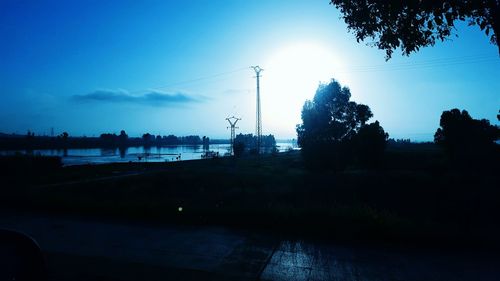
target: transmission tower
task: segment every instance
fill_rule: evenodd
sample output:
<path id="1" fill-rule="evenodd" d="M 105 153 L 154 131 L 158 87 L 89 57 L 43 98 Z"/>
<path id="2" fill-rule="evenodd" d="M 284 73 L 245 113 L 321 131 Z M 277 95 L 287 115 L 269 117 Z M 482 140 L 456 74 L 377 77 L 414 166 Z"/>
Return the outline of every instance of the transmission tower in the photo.
<path id="1" fill-rule="evenodd" d="M 262 131 L 261 108 L 260 101 L 260 83 L 259 85 L 260 73 L 264 70 L 258 66 L 251 66 L 254 70 L 256 74 L 257 87 L 256 88 L 256 127 L 257 147 L 257 152 L 260 154 L 261 149 Z"/>
<path id="2" fill-rule="evenodd" d="M 237 118 L 233 116 L 225 119 L 229 122 L 230 126 L 231 127 L 227 127 L 228 129 L 230 128 L 231 130 L 231 154 L 234 155 L 234 147 L 235 133 L 235 129 L 237 129 L 236 124 L 242 118 Z"/>

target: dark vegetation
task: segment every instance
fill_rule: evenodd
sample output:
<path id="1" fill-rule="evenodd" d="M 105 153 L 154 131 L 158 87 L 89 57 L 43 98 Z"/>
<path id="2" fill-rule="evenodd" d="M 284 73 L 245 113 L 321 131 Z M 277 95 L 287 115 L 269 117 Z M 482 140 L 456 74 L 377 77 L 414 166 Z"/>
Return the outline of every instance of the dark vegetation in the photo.
<path id="1" fill-rule="evenodd" d="M 35 156 L 33 155 L 25 155 L 17 154 L 19 155 L 0 156 L 0 168 L 3 181 L 8 184 L 16 179 L 23 179 L 27 178 L 34 180 L 45 176 L 45 175 L 54 173 L 62 168 L 62 162 L 60 157 Z"/>
<path id="2" fill-rule="evenodd" d="M 320 85 L 313 100 L 304 104 L 301 124 L 297 126 L 298 142 L 303 150 L 257 157 L 250 152 L 255 142 L 252 135 L 238 135 L 234 145 L 234 157 L 167 163 L 129 163 L 62 167 L 59 158 L 21 155 L 0 158 L 0 205 L 4 208 L 92 216 L 142 220 L 165 223 L 222 225 L 272 231 L 285 235 L 308 235 L 321 238 L 397 242 L 420 246 L 439 245 L 500 247 L 500 169 L 499 128 L 484 120 L 476 120 L 465 111 L 454 109 L 443 112 L 435 137 L 435 143 L 413 143 L 408 140 L 390 140 L 378 121 L 367 123 L 373 115 L 368 106 L 350 101 L 350 90 L 333 80 L 329 84 Z M 377 38 L 376 45 L 390 57 L 394 49 L 400 48 L 407 54 L 449 37 L 455 20 L 468 20 L 480 26 L 498 45 L 498 1 L 361 1 L 333 1 L 340 8 L 350 29 L 354 31 L 358 39 Z M 145 135 L 141 138 L 129 138 L 123 130 L 120 135 L 104 134 L 99 138 L 72 138 L 65 134 L 55 138 L 35 137 L 31 132 L 24 138 L 13 139 L 5 136 L 0 139 L 0 148 L 107 147 L 195 144 L 208 143 L 208 138 Z"/>
<path id="3" fill-rule="evenodd" d="M 389 59 L 395 49 L 400 48 L 405 56 L 417 51 L 422 47 L 433 46 L 437 40 L 443 41 L 449 39 L 455 28 L 455 21 L 467 21 L 469 25 L 476 25 L 490 37 L 490 42 L 500 47 L 500 2 L 496 0 L 481 1 L 477 0 L 439 1 L 397 1 L 375 0 L 331 0 L 330 4 L 336 6 L 341 12 L 349 30 L 354 33 L 358 41 L 373 41 L 372 45 L 386 51 L 386 58 Z"/>
<path id="4" fill-rule="evenodd" d="M 257 147 L 257 137 L 252 134 L 241 134 L 241 133 L 235 136 L 234 143 L 234 154 L 237 158 L 247 154 L 255 155 L 258 154 Z M 260 145 L 261 153 L 270 153 L 277 152 L 276 147 L 276 141 L 274 136 L 272 134 L 261 137 Z"/>
<path id="5" fill-rule="evenodd" d="M 123 129 L 119 135 L 112 133 L 104 133 L 97 137 L 70 137 L 68 133 L 64 132 L 58 136 L 54 137 L 42 136 L 35 136 L 35 134 L 29 131 L 26 136 L 16 135 L 10 135 L 4 134 L 0 135 L 0 149 L 20 149 L 24 150 L 37 149 L 56 149 L 79 148 L 119 148 L 145 146 L 145 147 L 156 146 L 194 145 L 202 145 L 206 146 L 210 143 L 210 139 L 204 135 L 202 138 L 196 135 L 178 137 L 174 135 L 163 136 L 159 135 L 155 136 L 151 134 L 147 133 L 140 137 L 129 137 Z"/>
<path id="6" fill-rule="evenodd" d="M 369 106 L 350 101 L 350 90 L 334 80 L 327 84 L 320 85 L 312 101 L 306 101 L 302 113 L 303 123 L 297 126 L 298 142 L 303 150 L 260 155 L 250 153 L 256 138 L 252 135 L 237 135 L 233 154 L 237 157 L 228 157 L 170 163 L 132 163 L 62 167 L 60 158 L 19 155 L 0 158 L 0 172 L 3 182 L 0 192 L 0 204 L 5 208 L 94 216 L 144 220 L 167 223 L 224 225 L 273 231 L 285 235 L 309 235 L 317 237 L 398 242 L 422 245 L 442 245 L 448 243 L 500 246 L 500 199 L 499 128 L 484 120 L 473 119 L 467 112 L 456 109 L 443 112 L 434 143 L 413 143 L 408 140 L 390 140 L 378 121 L 367 123 L 373 115 Z M 129 140 L 123 131 L 120 135 L 102 135 L 101 140 L 108 140 L 112 146 Z M 155 137 L 145 134 L 141 140 L 152 145 L 175 138 Z M 274 136 L 270 135 L 263 138 L 263 145 L 275 144 Z M 197 142 L 200 138 L 192 137 L 180 140 Z M 63 135 L 61 139 L 70 139 Z"/>
<path id="7" fill-rule="evenodd" d="M 315 237 L 409 243 L 417 245 L 443 245 L 447 243 L 500 246 L 500 197 L 499 128 L 484 120 L 473 119 L 467 112 L 456 109 L 443 112 L 434 143 L 413 143 L 408 140 L 390 140 L 378 121 L 367 123 L 373 115 L 368 106 L 350 101 L 350 91 L 334 80 L 327 84 L 320 85 L 313 100 L 305 103 L 302 113 L 303 123 L 297 126 L 298 142 L 303 150 L 253 156 L 247 148 L 255 144 L 255 136 L 238 134 L 234 149 L 235 157 L 228 157 L 170 163 L 131 163 L 61 167 L 60 158 L 52 157 L 18 155 L 0 158 L 0 172 L 3 182 L 0 192 L 0 203 L 4 208 L 153 221 L 160 223 L 215 224 L 273 231 L 285 235 L 310 235 Z M 119 143 L 125 139 L 124 132 L 118 136 L 104 136 Z M 153 143 L 164 139 L 146 135 L 142 139 Z M 274 137 L 266 136 L 263 143 L 275 143 Z"/>
<path id="8" fill-rule="evenodd" d="M 224 158 L 168 163 L 134 163 L 62 167 L 58 165 L 44 166 L 51 158 L 43 160 L 30 159 L 31 167 L 19 163 L 20 173 L 2 172 L 3 183 L 0 192 L 1 207 L 90 216 L 143 220 L 162 223 L 199 224 L 221 225 L 273 231 L 288 235 L 310 235 L 314 237 L 397 242 L 417 244 L 465 243 L 499 245 L 500 198 L 498 164 L 481 170 L 456 170 L 445 150 L 435 144 L 400 143 L 387 146 L 376 169 L 368 169 L 353 162 L 341 171 L 307 169 L 298 151 L 258 157 Z M 2 171 L 10 164 L 2 161 Z M 41 166 L 45 167 L 44 173 L 38 172 Z"/>
<path id="9" fill-rule="evenodd" d="M 457 168 L 476 169 L 480 169 L 491 166 L 497 159 L 499 146 L 494 142 L 500 138 L 500 130 L 495 126 L 491 125 L 489 121 L 485 119 L 479 120 L 473 119 L 466 110 L 452 109 L 453 110 L 443 112 L 440 121 L 440 128 L 438 128 L 434 136 L 435 142 L 443 147 Z"/>
<path id="10" fill-rule="evenodd" d="M 305 163 L 312 169 L 329 168 L 341 170 L 354 162 L 362 166 L 374 166 L 378 164 L 385 148 L 388 136 L 378 122 L 367 124 L 367 122 L 373 115 L 369 106 L 350 101 L 351 94 L 349 89 L 340 85 L 337 81 L 333 80 L 327 84 L 320 85 L 312 101 L 306 101 L 303 107 L 302 114 L 303 123 L 297 126 L 298 143 L 301 148 Z"/>

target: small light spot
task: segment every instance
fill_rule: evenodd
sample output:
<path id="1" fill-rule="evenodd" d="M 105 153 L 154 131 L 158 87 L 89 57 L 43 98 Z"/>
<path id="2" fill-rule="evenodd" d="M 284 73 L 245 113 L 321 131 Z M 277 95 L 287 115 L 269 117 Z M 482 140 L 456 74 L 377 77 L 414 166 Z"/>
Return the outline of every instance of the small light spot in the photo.
<path id="1" fill-rule="evenodd" d="M 178 207 L 178 211 L 181 212 L 183 211 L 183 208 L 182 207 Z"/>

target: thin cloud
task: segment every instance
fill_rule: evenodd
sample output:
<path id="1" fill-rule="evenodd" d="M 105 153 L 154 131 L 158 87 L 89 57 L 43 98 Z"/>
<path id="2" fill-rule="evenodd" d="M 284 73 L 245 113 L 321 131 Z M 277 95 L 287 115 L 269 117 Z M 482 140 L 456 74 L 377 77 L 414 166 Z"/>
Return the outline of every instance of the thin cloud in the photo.
<path id="1" fill-rule="evenodd" d="M 201 99 L 195 98 L 182 93 L 167 93 L 159 91 L 151 91 L 141 95 L 131 95 L 127 90 L 98 90 L 96 91 L 82 95 L 76 95 L 72 96 L 72 100 L 79 102 L 99 102 L 122 103 L 131 103 L 148 105 L 153 106 L 164 106 L 193 103 L 202 101 Z"/>

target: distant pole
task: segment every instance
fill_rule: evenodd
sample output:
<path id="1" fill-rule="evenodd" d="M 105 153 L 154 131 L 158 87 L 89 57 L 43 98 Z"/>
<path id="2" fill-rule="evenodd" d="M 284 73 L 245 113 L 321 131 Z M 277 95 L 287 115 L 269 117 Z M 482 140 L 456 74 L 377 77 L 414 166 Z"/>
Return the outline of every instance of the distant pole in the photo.
<path id="1" fill-rule="evenodd" d="M 261 112 L 260 95 L 260 73 L 264 70 L 258 66 L 251 66 L 254 70 L 256 74 L 256 80 L 257 84 L 256 91 L 256 127 L 257 147 L 257 151 L 260 155 L 261 150 L 262 128 Z"/>
<path id="2" fill-rule="evenodd" d="M 236 124 L 242 118 L 237 118 L 233 116 L 231 117 L 226 118 L 230 125 L 230 127 L 226 127 L 231 129 L 231 154 L 234 155 L 234 147 L 235 133 L 235 129 L 237 129 Z"/>

